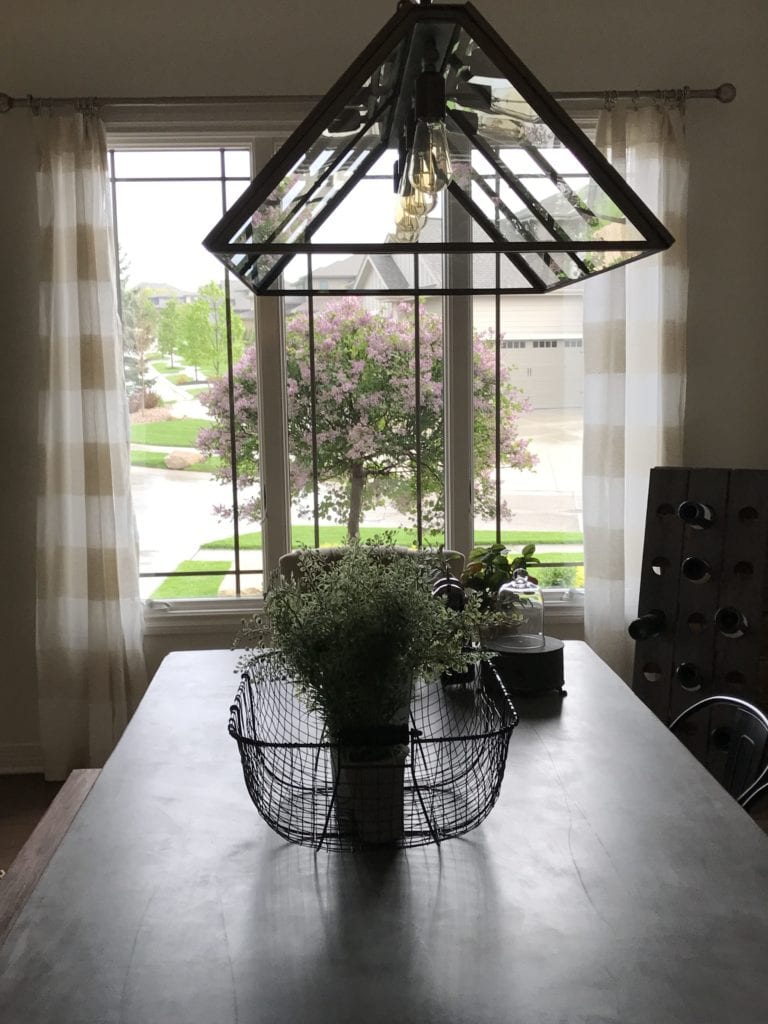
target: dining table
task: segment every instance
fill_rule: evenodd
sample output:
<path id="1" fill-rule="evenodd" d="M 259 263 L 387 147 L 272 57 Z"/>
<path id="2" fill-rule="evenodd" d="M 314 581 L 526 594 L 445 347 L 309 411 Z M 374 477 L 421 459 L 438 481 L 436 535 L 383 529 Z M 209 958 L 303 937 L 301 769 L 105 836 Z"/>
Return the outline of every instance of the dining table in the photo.
<path id="1" fill-rule="evenodd" d="M 229 709 L 239 682 L 238 651 L 193 651 L 169 654 L 0 948 L 0 1020 L 5 1024 L 579 1024 L 763 1024 L 768 1021 L 768 837 L 619 677 L 582 641 L 565 642 L 566 693 L 514 695 L 520 721 L 512 736 L 499 799 L 483 823 L 465 835 L 422 847 L 343 851 L 295 845 L 275 834 L 259 816 L 245 787 L 237 745 L 228 733 Z"/>

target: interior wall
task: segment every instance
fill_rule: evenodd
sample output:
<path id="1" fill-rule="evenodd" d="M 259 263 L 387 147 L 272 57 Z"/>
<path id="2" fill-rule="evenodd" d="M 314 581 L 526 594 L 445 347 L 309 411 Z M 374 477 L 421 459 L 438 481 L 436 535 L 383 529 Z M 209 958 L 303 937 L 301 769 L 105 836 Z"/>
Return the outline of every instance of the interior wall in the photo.
<path id="1" fill-rule="evenodd" d="M 768 164 L 768 139 L 761 129 L 766 81 L 764 42 L 768 35 L 768 5 L 762 0 L 644 0 L 643 4 L 598 0 L 477 0 L 477 7 L 549 89 L 710 87 L 734 81 L 739 97 L 729 106 L 707 101 L 689 103 L 688 131 L 691 160 L 688 390 L 685 423 L 685 463 L 692 465 L 768 467 L 768 432 L 762 428 L 768 361 L 764 339 L 768 294 L 764 285 L 765 169 Z M 285 0 L 280 5 L 231 0 L 224 6 L 201 0 L 137 0 L 124 7 L 95 0 L 29 0 L 5 7 L 0 42 L 0 90 L 11 95 L 114 95 L 317 94 L 325 91 L 395 10 L 395 0 L 371 0 L 363 5 L 331 0 L 318 4 Z M 3 556 L 0 620 L 3 635 L 0 748 L 31 752 L 37 739 L 33 637 L 36 386 L 36 277 L 33 124 L 27 111 L 0 114 L 0 343 L 4 357 L 0 391 L 4 461 L 0 518 Z"/>
<path id="2" fill-rule="evenodd" d="M 38 344 L 36 324 L 38 269 L 34 126 L 29 118 L 12 116 L 4 120 L 0 114 L 0 359 L 0 437 L 2 441 L 2 467 L 0 471 L 0 712 L 0 773 L 6 768 L 32 766 L 38 763 L 34 632 L 35 590 L 36 429 L 37 425 L 36 385 Z"/>

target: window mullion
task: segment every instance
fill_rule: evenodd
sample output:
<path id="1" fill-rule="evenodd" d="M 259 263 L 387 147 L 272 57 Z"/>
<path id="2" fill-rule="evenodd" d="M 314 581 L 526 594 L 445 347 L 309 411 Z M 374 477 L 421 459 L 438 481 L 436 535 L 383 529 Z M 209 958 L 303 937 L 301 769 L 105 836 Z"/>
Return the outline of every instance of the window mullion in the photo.
<path id="1" fill-rule="evenodd" d="M 445 538 L 447 547 L 468 554 L 473 545 L 474 522 L 473 409 L 474 376 L 473 359 L 473 299 L 467 295 L 451 295 L 445 297 L 443 305 L 444 335 L 444 352 Z M 446 193 L 445 206 L 445 233 L 453 241 L 467 239 L 472 229 L 467 212 Z M 446 254 L 444 274 L 446 285 L 452 288 L 470 287 L 472 274 L 470 254 Z"/>
<path id="2" fill-rule="evenodd" d="M 277 569 L 280 556 L 291 548 L 291 503 L 289 473 L 283 300 L 276 296 L 257 296 L 256 301 L 256 348 L 259 420 L 260 478 L 262 506 L 262 545 L 264 584 L 265 590 L 271 574 Z"/>

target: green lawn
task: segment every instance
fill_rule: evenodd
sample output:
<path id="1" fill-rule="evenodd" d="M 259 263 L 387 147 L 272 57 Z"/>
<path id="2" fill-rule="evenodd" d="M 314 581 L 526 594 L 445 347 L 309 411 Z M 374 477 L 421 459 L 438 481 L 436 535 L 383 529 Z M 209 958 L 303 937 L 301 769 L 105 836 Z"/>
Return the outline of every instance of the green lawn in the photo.
<path id="1" fill-rule="evenodd" d="M 151 595 L 153 600 L 216 597 L 221 583 L 232 566 L 230 561 L 185 560 L 176 567 L 177 572 L 212 571 L 217 575 L 196 577 L 188 576 L 166 578 Z M 583 567 L 554 568 L 550 569 L 534 567 L 532 571 L 542 587 L 557 586 L 584 586 L 584 572 Z M 550 554 L 552 560 L 565 561 L 579 561 L 583 553 L 576 551 Z"/>
<path id="2" fill-rule="evenodd" d="M 529 571 L 536 579 L 541 587 L 563 587 L 584 586 L 584 565 L 544 568 L 534 565 Z M 543 552 L 541 556 L 541 561 L 566 562 L 583 562 L 583 550 L 571 551 L 561 551 Z"/>
<path id="3" fill-rule="evenodd" d="M 502 541 L 511 548 L 519 547 L 527 543 L 546 544 L 582 544 L 583 534 L 576 532 L 541 531 L 537 533 L 514 531 L 502 532 Z M 342 526 L 321 526 L 320 537 L 321 546 L 331 546 L 343 544 L 346 537 L 346 529 Z M 314 528 L 309 525 L 292 525 L 292 543 L 294 547 L 315 545 Z M 260 550 L 262 546 L 260 530 L 240 535 L 240 545 L 242 550 Z M 232 549 L 234 545 L 233 535 L 206 542 L 200 546 L 206 549 Z M 397 530 L 393 532 L 397 543 L 409 546 L 415 542 L 415 530 Z M 495 542 L 495 531 L 476 531 L 475 542 L 478 546 Z M 360 532 L 362 539 L 368 539 L 382 533 L 381 528 L 363 527 Z M 426 539 L 431 543 L 439 544 L 443 538 L 432 535 Z M 556 560 L 561 560 L 559 553 Z M 580 552 L 576 557 L 582 557 Z"/>
<path id="4" fill-rule="evenodd" d="M 147 450 L 131 450 L 131 465 L 140 467 L 158 469 L 166 469 L 165 460 L 167 453 Z M 221 459 L 217 457 L 212 457 L 200 462 L 189 466 L 181 471 L 200 472 L 213 474 L 221 463 Z"/>
<path id="5" fill-rule="evenodd" d="M 133 443 L 171 447 L 195 447 L 197 436 L 200 430 L 211 425 L 211 421 L 206 419 L 188 418 L 183 418 L 131 425 L 131 439 Z"/>
<path id="6" fill-rule="evenodd" d="M 231 565 L 231 561 L 216 561 L 184 560 L 176 568 L 176 572 L 210 571 L 217 572 L 216 576 L 188 577 L 171 577 L 164 580 L 151 595 L 152 599 L 162 600 L 166 599 L 216 597 L 219 587 Z"/>
<path id="7" fill-rule="evenodd" d="M 165 375 L 171 373 L 178 372 L 178 365 L 173 367 L 167 362 L 161 359 L 162 360 L 153 360 L 151 363 L 152 367 L 159 373 Z"/>

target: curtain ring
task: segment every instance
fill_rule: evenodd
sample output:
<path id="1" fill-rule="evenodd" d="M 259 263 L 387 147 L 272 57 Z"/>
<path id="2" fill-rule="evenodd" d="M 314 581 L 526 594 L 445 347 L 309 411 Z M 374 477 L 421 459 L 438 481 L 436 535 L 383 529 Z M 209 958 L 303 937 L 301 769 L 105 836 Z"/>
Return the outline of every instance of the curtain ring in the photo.
<path id="1" fill-rule="evenodd" d="M 97 99 L 95 97 L 80 98 L 76 101 L 75 108 L 77 111 L 87 117 L 97 115 L 99 107 Z"/>
<path id="2" fill-rule="evenodd" d="M 615 107 L 618 100 L 618 92 L 615 90 L 609 90 L 604 93 L 603 98 L 604 109 L 611 112 Z"/>

